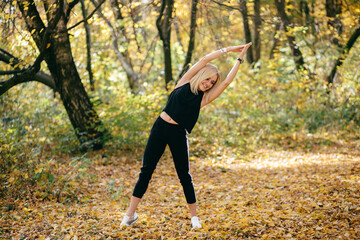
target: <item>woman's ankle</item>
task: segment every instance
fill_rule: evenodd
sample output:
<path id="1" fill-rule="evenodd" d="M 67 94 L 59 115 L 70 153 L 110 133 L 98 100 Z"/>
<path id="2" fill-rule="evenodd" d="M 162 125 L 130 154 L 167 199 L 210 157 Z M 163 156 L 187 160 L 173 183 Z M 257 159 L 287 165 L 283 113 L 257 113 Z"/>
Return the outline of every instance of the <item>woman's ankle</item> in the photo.
<path id="1" fill-rule="evenodd" d="M 192 217 L 197 216 L 196 210 L 197 206 L 196 208 L 196 203 L 192 203 L 194 204 L 188 204 L 191 216 Z"/>
<path id="2" fill-rule="evenodd" d="M 129 217 L 133 217 L 135 213 L 136 212 L 128 212 L 125 214 Z"/>

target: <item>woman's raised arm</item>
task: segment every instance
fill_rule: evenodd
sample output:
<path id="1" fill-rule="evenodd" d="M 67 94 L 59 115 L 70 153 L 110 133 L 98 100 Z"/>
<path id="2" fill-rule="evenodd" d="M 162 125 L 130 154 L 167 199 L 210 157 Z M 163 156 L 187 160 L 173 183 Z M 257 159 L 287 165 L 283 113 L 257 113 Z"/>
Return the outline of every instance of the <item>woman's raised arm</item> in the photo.
<path id="1" fill-rule="evenodd" d="M 226 88 L 233 80 L 235 77 L 238 71 L 239 67 L 243 60 L 247 50 L 252 44 L 251 42 L 243 46 L 242 44 L 243 48 L 241 48 L 238 60 L 236 62 L 229 73 L 228 74 L 224 81 L 216 85 L 211 89 L 207 92 L 204 95 L 203 99 L 201 103 L 201 107 L 203 107 L 211 102 L 217 98 Z"/>
<path id="2" fill-rule="evenodd" d="M 228 52 L 240 52 L 247 45 L 240 45 L 238 46 L 234 46 L 223 48 L 208 54 L 190 68 L 181 78 L 175 87 L 176 88 L 181 86 L 189 82 L 194 75 L 200 70 L 208 63 L 223 55 Z"/>

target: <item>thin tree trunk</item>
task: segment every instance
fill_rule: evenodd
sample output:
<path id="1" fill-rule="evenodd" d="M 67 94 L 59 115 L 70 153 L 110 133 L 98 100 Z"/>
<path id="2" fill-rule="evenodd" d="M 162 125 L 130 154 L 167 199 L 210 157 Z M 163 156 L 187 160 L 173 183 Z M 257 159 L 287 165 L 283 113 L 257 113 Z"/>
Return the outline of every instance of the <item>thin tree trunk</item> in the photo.
<path id="1" fill-rule="evenodd" d="M 351 36 L 340 54 L 340 55 L 336 61 L 330 73 L 327 77 L 327 81 L 329 86 L 331 86 L 334 82 L 334 77 L 336 76 L 337 70 L 342 64 L 347 55 L 353 46 L 357 39 L 360 35 L 360 26 L 358 26 L 355 30 L 353 34 Z"/>
<path id="2" fill-rule="evenodd" d="M 80 141 L 82 150 L 87 151 L 93 149 L 102 149 L 105 138 L 105 129 L 100 120 L 96 112 L 94 111 L 93 106 L 85 90 L 78 73 L 72 56 L 70 43 L 66 26 L 66 17 L 63 15 L 54 30 L 55 35 L 51 35 L 49 43 L 45 56 L 45 60 L 52 75 L 55 81 L 56 86 L 73 127 L 76 135 Z M 27 27 L 39 49 L 42 41 L 45 26 L 39 14 L 33 1 L 24 0 L 17 2 L 24 19 L 26 23 Z M 64 7 L 62 5 L 52 8 L 48 12 L 50 20 L 58 7 Z M 51 3 L 56 4 L 57 0 Z"/>
<path id="3" fill-rule="evenodd" d="M 300 49 L 296 43 L 295 37 L 292 33 L 288 32 L 287 28 L 290 27 L 290 23 L 288 19 L 288 17 L 285 11 L 285 0 L 274 0 L 278 13 L 279 16 L 281 20 L 283 28 L 286 33 L 287 41 L 292 52 L 294 59 L 296 67 L 298 70 L 303 69 L 305 69 L 303 57 L 301 52 Z"/>
<path id="4" fill-rule="evenodd" d="M 91 33 L 90 26 L 87 21 L 84 21 L 84 26 L 86 34 L 86 40 L 87 58 L 87 66 L 86 68 L 88 72 L 89 76 L 89 80 L 91 91 L 94 91 L 95 89 L 94 81 L 93 76 L 91 65 Z M 84 0 L 80 0 L 83 17 L 85 19 L 87 16 L 87 11 L 85 5 Z"/>
<path id="5" fill-rule="evenodd" d="M 174 28 L 176 33 L 177 39 L 178 42 L 182 49 L 185 51 L 185 49 L 181 41 L 179 26 L 178 22 L 178 18 L 175 16 L 173 19 Z"/>
<path id="6" fill-rule="evenodd" d="M 121 53 L 118 46 L 118 38 L 117 33 L 115 29 L 111 23 L 102 13 L 100 9 L 98 11 L 99 16 L 106 22 L 106 24 L 109 26 L 112 38 L 112 43 L 115 54 L 117 58 L 120 62 L 122 66 L 128 77 L 128 80 L 129 86 L 133 93 L 137 93 L 138 91 L 142 90 L 142 87 L 140 83 L 141 76 L 137 73 L 134 71 L 133 67 L 124 54 Z M 91 1 L 96 7 L 97 3 L 94 1 L 96 0 L 91 0 Z"/>
<path id="7" fill-rule="evenodd" d="M 316 28 L 313 14 L 314 2 L 312 2 L 312 11 L 310 11 L 309 5 L 308 1 L 304 0 L 301 0 L 300 5 L 300 10 L 302 18 L 302 25 L 306 26 L 309 28 L 309 32 L 316 38 L 318 37 L 316 33 Z"/>
<path id="8" fill-rule="evenodd" d="M 260 0 L 254 0 L 254 15 L 253 19 L 254 27 L 254 50 L 253 48 L 254 56 L 254 62 L 256 62 L 260 59 L 261 55 L 261 39 L 260 34 L 261 24 L 260 5 Z"/>
<path id="9" fill-rule="evenodd" d="M 133 69 L 133 65 L 130 56 L 127 45 L 129 45 L 130 41 L 127 35 L 126 30 L 126 29 L 123 24 L 115 24 L 117 25 L 116 30 L 116 35 L 119 41 L 119 37 L 122 41 L 120 42 L 124 42 L 128 43 L 123 45 L 124 50 L 122 53 L 123 57 L 124 55 L 125 60 L 132 69 Z M 125 71 L 131 91 L 135 94 L 140 90 L 142 90 L 142 88 L 138 80 L 142 77 L 138 75 L 138 79 L 134 78 L 134 76 L 132 73 Z M 121 21 L 125 19 L 122 15 L 118 0 L 112 0 L 110 1 L 113 13 L 116 21 Z"/>
<path id="10" fill-rule="evenodd" d="M 279 40 L 277 36 L 279 31 L 281 30 L 281 23 L 277 21 L 275 24 L 275 29 L 273 37 L 273 44 L 270 51 L 270 57 L 268 58 L 273 59 L 274 57 L 274 53 L 279 44 Z"/>
<path id="11" fill-rule="evenodd" d="M 239 1 L 240 11 L 242 15 L 243 23 L 245 38 L 246 43 L 251 42 L 252 40 L 251 33 L 249 25 L 248 12 L 246 4 L 246 0 L 241 0 Z M 247 60 L 250 64 L 254 62 L 253 51 L 251 48 L 250 51 L 247 52 Z"/>
<path id="12" fill-rule="evenodd" d="M 302 25 L 307 26 L 308 26 L 308 25 L 310 21 L 310 11 L 306 0 L 301 0 L 300 3 L 300 12 L 302 20 Z"/>
<path id="13" fill-rule="evenodd" d="M 156 21 L 156 25 L 159 32 L 159 34 L 160 38 L 163 43 L 164 59 L 165 81 L 165 87 L 167 90 L 167 86 L 169 82 L 173 80 L 172 72 L 171 49 L 171 40 L 170 42 L 171 34 L 171 24 L 174 1 L 175 0 L 162 0 L 162 4 L 161 6 L 160 13 Z"/>
<path id="14" fill-rule="evenodd" d="M 190 30 L 190 34 L 188 48 L 186 58 L 183 67 L 183 69 L 179 75 L 178 79 L 180 79 L 183 74 L 188 70 L 190 62 L 191 62 L 192 55 L 195 45 L 195 39 L 196 21 L 197 17 L 196 16 L 197 12 L 197 8 L 198 0 L 192 0 L 191 17 Z"/>

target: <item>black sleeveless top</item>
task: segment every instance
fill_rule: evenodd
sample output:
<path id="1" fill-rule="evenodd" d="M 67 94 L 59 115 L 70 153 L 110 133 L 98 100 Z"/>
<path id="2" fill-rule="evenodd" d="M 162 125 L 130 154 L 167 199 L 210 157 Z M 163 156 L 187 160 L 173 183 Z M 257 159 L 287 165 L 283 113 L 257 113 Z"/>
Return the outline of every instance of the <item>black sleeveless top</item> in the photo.
<path id="1" fill-rule="evenodd" d="M 199 91 L 197 95 L 192 92 L 190 88 L 190 83 L 187 83 L 173 90 L 169 97 L 166 105 L 163 111 L 165 111 L 173 120 L 186 129 L 190 134 L 198 119 L 202 99 L 204 92 Z"/>

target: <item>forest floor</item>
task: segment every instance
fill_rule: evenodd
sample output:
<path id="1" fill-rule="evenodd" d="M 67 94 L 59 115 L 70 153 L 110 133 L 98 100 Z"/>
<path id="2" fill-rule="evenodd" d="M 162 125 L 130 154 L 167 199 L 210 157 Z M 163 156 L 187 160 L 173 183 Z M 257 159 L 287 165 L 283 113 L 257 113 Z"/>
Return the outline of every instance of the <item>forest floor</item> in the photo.
<path id="1" fill-rule="evenodd" d="M 160 161 L 151 181 L 150 186 L 137 211 L 140 219 L 134 226 L 120 228 L 120 224 L 126 209 L 141 166 L 141 158 L 114 154 L 104 159 L 100 157 L 103 153 L 92 153 L 93 165 L 89 174 L 96 177 L 96 181 L 90 177 L 77 186 L 77 200 L 59 203 L 55 200 L 32 201 L 28 200 L 16 200 L 10 209 L 3 207 L 9 204 L 5 198 L 1 200 L 2 208 L 0 222 L 0 239 L 255 239 L 360 239 L 360 150 L 356 142 L 306 151 L 264 149 L 242 158 L 233 156 L 227 151 L 215 158 L 201 158 L 191 157 L 190 166 L 198 201 L 198 216 L 204 228 L 197 230 L 192 230 L 187 206 L 168 149 Z"/>

